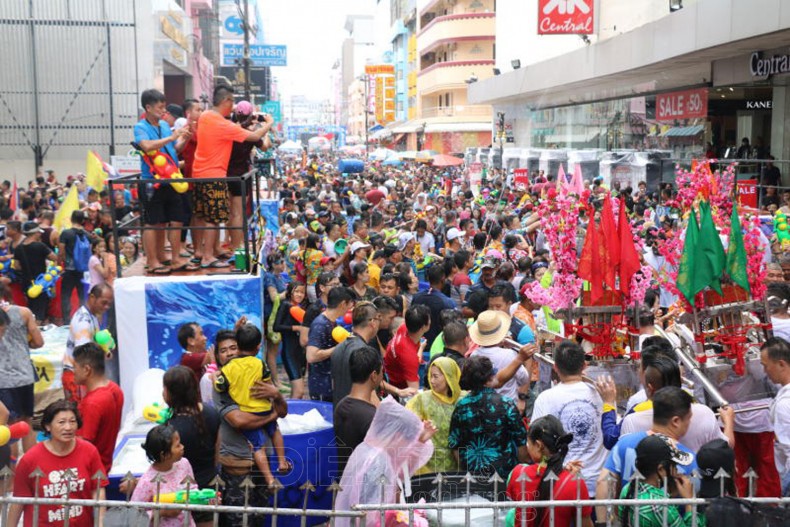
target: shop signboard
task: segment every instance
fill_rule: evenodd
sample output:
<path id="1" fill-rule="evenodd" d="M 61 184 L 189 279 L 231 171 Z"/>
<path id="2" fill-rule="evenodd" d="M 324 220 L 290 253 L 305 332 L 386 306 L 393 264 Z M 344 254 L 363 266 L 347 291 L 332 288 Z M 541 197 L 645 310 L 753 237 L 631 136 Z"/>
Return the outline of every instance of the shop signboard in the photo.
<path id="1" fill-rule="evenodd" d="M 665 122 L 686 119 L 703 118 L 707 117 L 708 111 L 708 95 L 707 88 L 696 89 L 660 94 L 656 96 L 656 120 Z"/>
<path id="2" fill-rule="evenodd" d="M 518 168 L 513 170 L 514 179 L 513 182 L 517 190 L 526 190 L 529 184 L 528 173 L 528 168 Z"/>
<path id="3" fill-rule="evenodd" d="M 470 163 L 468 172 L 470 187 L 475 197 L 478 197 L 480 193 L 480 187 L 482 180 L 482 175 L 483 167 L 482 163 L 476 162 L 477 163 Z"/>
<path id="4" fill-rule="evenodd" d="M 746 180 L 741 180 L 737 182 L 738 192 L 738 199 L 740 207 L 750 207 L 756 209 L 758 206 L 757 181 L 756 179 L 748 179 Z"/>
<path id="5" fill-rule="evenodd" d="M 571 34 L 588 35 L 594 33 L 594 6 L 595 0 L 538 0 L 538 34 Z"/>
<path id="6" fill-rule="evenodd" d="M 281 106 L 280 101 L 268 101 L 261 105 L 260 108 L 262 112 L 271 115 L 276 123 L 277 123 L 282 121 Z"/>
<path id="7" fill-rule="evenodd" d="M 250 46 L 250 57 L 253 66 L 260 67 L 287 66 L 287 47 L 284 45 L 262 45 L 256 44 Z M 227 41 L 221 41 L 221 49 L 222 59 L 221 66 L 236 66 L 238 60 L 244 58 L 244 47 L 242 43 Z"/>

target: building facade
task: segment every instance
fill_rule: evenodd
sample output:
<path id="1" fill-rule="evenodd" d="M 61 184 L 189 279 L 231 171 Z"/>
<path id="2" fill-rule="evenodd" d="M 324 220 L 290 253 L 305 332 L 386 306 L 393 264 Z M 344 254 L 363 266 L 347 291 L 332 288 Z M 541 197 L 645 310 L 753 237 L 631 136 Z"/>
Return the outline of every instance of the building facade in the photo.
<path id="1" fill-rule="evenodd" d="M 537 35 L 537 10 L 524 11 L 517 1 L 499 0 L 499 15 L 511 8 L 508 19 L 512 21 L 522 12 L 521 24 L 500 25 L 497 29 L 497 42 L 503 41 L 508 53 L 496 61 L 503 74 L 469 86 L 469 99 L 476 104 L 493 104 L 495 113 L 505 113 L 506 127 L 512 131 L 513 146 L 532 150 L 530 156 L 545 156 L 547 151 L 560 158 L 579 152 L 653 151 L 669 158 L 683 160 L 705 156 L 764 158 L 770 154 L 779 159 L 790 158 L 790 132 L 786 132 L 790 109 L 790 93 L 786 87 L 790 65 L 790 4 L 774 0 L 683 0 L 681 9 L 671 9 L 667 2 L 648 2 L 645 9 L 636 14 L 627 0 L 600 0 L 597 4 L 596 34 L 584 40 L 577 35 L 545 36 Z M 742 178 L 756 177 L 760 163 L 742 162 L 738 170 Z M 560 53 L 550 52 L 537 44 L 553 42 L 556 37 Z M 507 68 L 508 61 L 520 59 L 520 69 Z M 511 44 L 519 34 L 523 49 Z M 739 150 L 745 137 L 749 142 L 748 150 Z"/>

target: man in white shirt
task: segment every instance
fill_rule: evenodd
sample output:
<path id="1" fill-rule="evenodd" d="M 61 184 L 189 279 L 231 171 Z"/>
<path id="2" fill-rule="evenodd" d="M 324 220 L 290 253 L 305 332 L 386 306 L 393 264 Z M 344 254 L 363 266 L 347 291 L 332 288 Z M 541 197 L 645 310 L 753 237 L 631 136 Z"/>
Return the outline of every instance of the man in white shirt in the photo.
<path id="1" fill-rule="evenodd" d="M 433 234 L 427 230 L 427 222 L 423 219 L 418 219 L 415 225 L 416 235 L 416 240 L 420 245 L 423 256 L 429 253 L 435 253 L 435 239 Z"/>
<path id="2" fill-rule="evenodd" d="M 508 335 L 511 319 L 506 313 L 490 310 L 481 313 L 474 324 L 468 329 L 471 340 L 479 346 L 472 354 L 472 356 L 483 356 L 490 359 L 494 367 L 498 370 L 493 388 L 501 395 L 511 398 L 518 406 L 519 410 L 523 410 L 523 402 L 518 398 L 519 388 L 523 386 L 528 386 L 530 382 L 530 373 L 523 365 L 537 348 L 532 344 L 522 346 L 519 353 L 513 350 L 500 347 L 503 341 Z M 515 370 L 511 367 L 516 360 L 522 362 Z"/>
<path id="3" fill-rule="evenodd" d="M 782 386 L 771 405 L 770 415 L 774 431 L 775 439 L 774 445 L 776 462 L 782 484 L 782 496 L 787 495 L 790 478 L 790 344 L 782 338 L 772 337 L 765 342 L 761 348 L 761 362 L 768 378 L 773 382 Z"/>
<path id="4" fill-rule="evenodd" d="M 645 408 L 628 415 L 623 419 L 621 427 L 621 436 L 636 432 L 651 430 L 653 423 L 652 397 L 656 391 L 666 386 L 672 386 L 681 387 L 680 370 L 676 362 L 664 356 L 658 355 L 651 358 L 649 362 L 643 363 L 644 369 L 644 383 L 648 402 L 642 404 Z M 705 444 L 715 439 L 722 439 L 727 440 L 731 447 L 735 445 L 734 430 L 734 413 L 731 407 L 723 407 L 720 412 L 724 425 L 724 432 L 720 429 L 715 415 L 711 409 L 704 404 L 692 403 L 692 412 L 691 423 L 686 433 L 678 440 L 695 453 Z"/>
<path id="5" fill-rule="evenodd" d="M 606 458 L 607 452 L 603 444 L 601 421 L 603 409 L 603 402 L 596 388 L 583 380 L 583 371 L 585 367 L 585 358 L 583 349 L 578 345 L 570 341 L 563 341 L 554 352 L 554 369 L 560 380 L 558 384 L 538 396 L 534 404 L 532 420 L 551 414 L 559 418 L 566 432 L 574 435 L 566 459 L 570 461 L 582 461 L 581 473 L 588 487 L 590 494 L 594 495 L 598 476 Z"/>

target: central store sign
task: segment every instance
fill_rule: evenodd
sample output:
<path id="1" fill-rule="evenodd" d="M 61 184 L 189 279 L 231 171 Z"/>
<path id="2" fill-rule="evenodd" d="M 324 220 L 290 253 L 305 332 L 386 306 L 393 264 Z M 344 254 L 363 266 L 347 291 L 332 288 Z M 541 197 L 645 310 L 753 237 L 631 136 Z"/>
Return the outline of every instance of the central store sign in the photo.
<path id="1" fill-rule="evenodd" d="M 538 0 L 538 34 L 584 34 L 588 35 L 594 33 L 594 0 Z"/>
<path id="2" fill-rule="evenodd" d="M 706 88 L 696 89 L 662 94 L 656 95 L 656 121 L 671 121 L 707 117 L 708 109 L 708 93 Z"/>

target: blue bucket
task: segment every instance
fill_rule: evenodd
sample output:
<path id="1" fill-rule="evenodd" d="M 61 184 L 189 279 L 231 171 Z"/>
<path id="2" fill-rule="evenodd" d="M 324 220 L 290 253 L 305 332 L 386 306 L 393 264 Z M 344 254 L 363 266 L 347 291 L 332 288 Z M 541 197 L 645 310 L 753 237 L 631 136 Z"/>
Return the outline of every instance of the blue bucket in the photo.
<path id="1" fill-rule="evenodd" d="M 316 489 L 308 497 L 307 508 L 313 510 L 332 510 L 332 495 L 328 488 L 335 480 L 339 480 L 341 475 L 337 473 L 337 455 L 333 427 L 322 430 L 300 434 L 291 434 L 283 436 L 286 456 L 293 464 L 293 470 L 285 476 L 280 476 L 274 473 L 284 487 L 278 494 L 278 508 L 288 508 L 303 509 L 305 491 L 298 489 L 309 480 Z M 317 409 L 326 421 L 333 423 L 333 404 L 328 402 L 300 400 L 288 400 L 288 413 L 302 415 L 313 409 Z M 301 516 L 278 516 L 277 526 L 290 527 L 297 527 L 301 525 Z M 328 517 L 307 517 L 307 526 L 317 525 L 328 521 Z M 276 457 L 270 456 L 270 465 L 274 471 L 277 465 Z M 271 517 L 266 517 L 265 525 L 271 525 Z"/>

